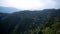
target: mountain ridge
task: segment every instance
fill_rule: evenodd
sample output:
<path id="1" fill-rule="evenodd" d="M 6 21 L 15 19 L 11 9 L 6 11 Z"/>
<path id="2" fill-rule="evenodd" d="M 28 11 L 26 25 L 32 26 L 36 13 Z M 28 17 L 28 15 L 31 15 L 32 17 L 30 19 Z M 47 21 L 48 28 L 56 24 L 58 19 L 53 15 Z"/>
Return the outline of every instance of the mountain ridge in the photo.
<path id="1" fill-rule="evenodd" d="M 47 23 L 44 21 L 47 21 L 51 19 L 54 19 L 56 17 L 60 17 L 60 9 L 55 10 L 57 9 L 50 9 L 48 10 L 36 11 L 24 11 L 16 12 L 11 14 L 5 19 L 0 21 L 0 25 L 2 29 L 1 30 L 2 33 L 5 34 L 3 33 L 10 34 L 15 34 L 13 33 L 18 34 L 20 33 L 25 34 L 24 32 L 30 32 L 30 30 L 34 30 L 35 29 L 36 30 L 37 29 L 38 31 L 38 27 L 41 28 L 43 23 L 44 25 L 43 26 Z M 53 23 L 53 20 L 52 21 Z M 49 21 L 49 23 L 50 23 L 50 22 Z M 31 32 L 32 32 L 33 31 L 31 31 Z"/>
<path id="2" fill-rule="evenodd" d="M 18 11 L 20 10 L 12 7 L 6 7 L 0 6 L 0 13 L 12 13 Z"/>

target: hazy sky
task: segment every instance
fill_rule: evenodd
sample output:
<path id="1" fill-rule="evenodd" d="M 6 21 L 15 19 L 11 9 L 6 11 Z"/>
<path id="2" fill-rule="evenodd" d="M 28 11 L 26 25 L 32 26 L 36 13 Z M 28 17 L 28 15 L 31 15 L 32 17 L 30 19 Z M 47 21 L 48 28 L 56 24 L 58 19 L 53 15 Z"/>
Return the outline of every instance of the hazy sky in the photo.
<path id="1" fill-rule="evenodd" d="M 56 8 L 60 8 L 60 0 L 0 0 L 0 6 L 8 7 L 12 7 L 17 8 L 23 10 L 36 10 L 43 9 Z"/>

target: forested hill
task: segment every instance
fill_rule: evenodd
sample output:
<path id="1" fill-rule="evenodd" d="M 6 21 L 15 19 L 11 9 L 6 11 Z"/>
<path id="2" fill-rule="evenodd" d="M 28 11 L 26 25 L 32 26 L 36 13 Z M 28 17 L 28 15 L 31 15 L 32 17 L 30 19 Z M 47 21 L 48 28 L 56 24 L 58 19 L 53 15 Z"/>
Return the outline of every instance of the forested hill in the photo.
<path id="1" fill-rule="evenodd" d="M 16 12 L 11 14 L 5 13 L 0 13 L 0 34 L 60 34 L 60 9 L 44 9 L 46 10 L 36 11 L 28 11 L 28 10 Z"/>

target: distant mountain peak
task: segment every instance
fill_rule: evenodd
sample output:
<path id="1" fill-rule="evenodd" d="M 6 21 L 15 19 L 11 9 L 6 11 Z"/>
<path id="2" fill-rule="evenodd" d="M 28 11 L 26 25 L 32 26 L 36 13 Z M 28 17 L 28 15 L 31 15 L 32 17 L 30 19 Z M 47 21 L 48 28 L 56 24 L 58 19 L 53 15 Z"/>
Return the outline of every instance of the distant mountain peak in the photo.
<path id="1" fill-rule="evenodd" d="M 0 13 L 12 13 L 17 11 L 21 11 L 20 10 L 12 7 L 6 7 L 0 6 Z"/>

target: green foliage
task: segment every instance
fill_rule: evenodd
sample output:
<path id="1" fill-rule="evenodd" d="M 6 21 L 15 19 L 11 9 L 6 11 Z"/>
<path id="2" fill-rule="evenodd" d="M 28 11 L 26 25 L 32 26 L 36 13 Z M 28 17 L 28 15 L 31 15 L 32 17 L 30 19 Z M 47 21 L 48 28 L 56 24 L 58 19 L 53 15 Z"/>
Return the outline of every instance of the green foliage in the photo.
<path id="1" fill-rule="evenodd" d="M 56 23 L 52 25 L 52 29 L 56 30 L 60 28 L 60 23 Z"/>
<path id="2" fill-rule="evenodd" d="M 51 17 L 51 19 L 47 21 L 49 23 L 46 23 L 44 28 L 42 30 L 43 34 L 59 34 L 60 32 L 58 32 L 60 28 L 60 23 L 58 19 L 60 18 L 56 17 L 55 16 L 54 21 Z"/>
<path id="3" fill-rule="evenodd" d="M 55 34 L 54 30 L 50 29 L 52 28 L 47 27 L 46 28 L 42 30 L 43 34 Z"/>

